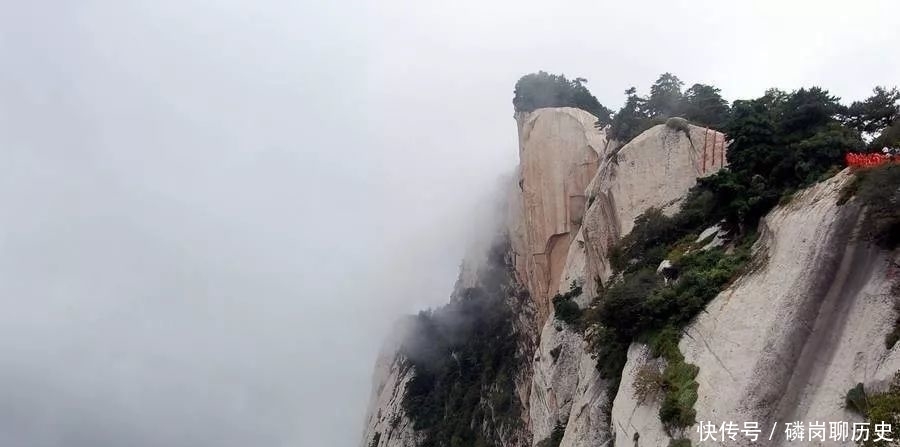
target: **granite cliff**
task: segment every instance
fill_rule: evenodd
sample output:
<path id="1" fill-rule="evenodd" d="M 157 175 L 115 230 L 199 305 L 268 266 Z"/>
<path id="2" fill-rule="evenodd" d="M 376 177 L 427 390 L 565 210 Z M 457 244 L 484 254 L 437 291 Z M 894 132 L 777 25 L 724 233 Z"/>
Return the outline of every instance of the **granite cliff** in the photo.
<path id="1" fill-rule="evenodd" d="M 652 126 L 625 144 L 607 137 L 605 130 L 595 128 L 596 118 L 581 109 L 559 107 L 516 113 L 520 162 L 515 179 L 507 185 L 504 223 L 497 230 L 491 256 L 467 259 L 451 301 L 465 301 L 470 290 L 479 290 L 497 300 L 513 321 L 508 332 L 515 345 L 506 366 L 487 368 L 509 382 L 509 395 L 500 400 L 501 388 L 481 384 L 470 398 L 477 410 L 462 424 L 477 433 L 475 445 L 579 447 L 613 445 L 664 446 L 676 439 L 699 440 L 693 430 L 667 428 L 660 420 L 660 390 L 637 396 L 636 380 L 644 371 L 663 371 L 667 362 L 640 341 L 630 344 L 620 382 L 603 377 L 597 365 L 603 361 L 591 347 L 588 334 L 554 316 L 554 297 L 569 295 L 581 310 L 588 310 L 617 276 L 610 259 L 610 249 L 633 230 L 637 218 L 652 208 L 672 216 L 699 180 L 730 166 L 726 135 L 708 128 L 674 122 Z M 881 342 L 894 326 L 899 255 L 858 238 L 863 205 L 840 196 L 853 176 L 846 170 L 799 192 L 763 217 L 749 267 L 731 281 L 682 332 L 678 348 L 687 363 L 696 366 L 696 420 L 753 420 L 765 424 L 790 420 L 861 420 L 861 416 L 844 408 L 847 391 L 860 382 L 869 390 L 885 389 L 900 365 L 900 353 Z M 365 447 L 407 447 L 442 444 L 427 436 L 403 406 L 418 365 L 403 346 L 413 324 L 407 320 L 387 344 L 376 366 L 370 410 L 361 445 Z M 697 239 L 698 247 L 725 244 L 714 225 Z M 447 433 L 446 439 L 466 440 L 465 434 Z M 453 358 L 461 351 L 454 347 L 447 350 Z"/>

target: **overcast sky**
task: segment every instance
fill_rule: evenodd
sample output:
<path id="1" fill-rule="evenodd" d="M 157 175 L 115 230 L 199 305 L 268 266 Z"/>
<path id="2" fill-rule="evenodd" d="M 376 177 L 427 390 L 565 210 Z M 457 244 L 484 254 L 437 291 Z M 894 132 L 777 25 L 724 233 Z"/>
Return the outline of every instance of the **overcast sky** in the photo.
<path id="1" fill-rule="evenodd" d="M 530 1 L 438 1 L 136 0 L 0 0 L 0 435 L 0 445 L 22 447 L 357 446 L 360 437 L 375 355 L 390 321 L 398 315 L 447 300 L 465 242 L 480 225 L 479 207 L 502 174 L 512 170 L 518 153 L 510 99 L 518 76 L 538 69 L 585 77 L 601 103 L 618 108 L 626 88 L 635 84 L 643 93 L 660 72 L 671 71 L 687 82 L 715 83 L 729 99 L 760 95 L 765 88 L 822 85 L 848 100 L 864 97 L 874 85 L 900 82 L 900 1 Z"/>

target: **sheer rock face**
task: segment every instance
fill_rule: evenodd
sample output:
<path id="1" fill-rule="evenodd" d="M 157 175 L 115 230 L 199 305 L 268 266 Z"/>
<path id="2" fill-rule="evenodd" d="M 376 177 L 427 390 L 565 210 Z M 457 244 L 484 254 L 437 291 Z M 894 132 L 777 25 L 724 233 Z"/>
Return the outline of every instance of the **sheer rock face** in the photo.
<path id="1" fill-rule="evenodd" d="M 620 384 L 612 408 L 612 424 L 616 440 L 625 445 L 631 445 L 636 439 L 639 446 L 668 446 L 669 438 L 664 429 L 659 417 L 661 397 L 661 392 L 657 390 L 652 390 L 645 395 L 639 394 L 636 383 L 640 381 L 639 377 L 646 374 L 661 373 L 665 367 L 665 360 L 652 357 L 649 347 L 640 343 L 634 343 L 629 347 L 626 366 L 623 370 Z"/>
<path id="2" fill-rule="evenodd" d="M 601 379 L 582 335 L 552 318 L 552 296 L 569 291 L 573 280 L 585 291 L 574 300 L 585 308 L 596 295 L 597 279 L 608 280 L 607 246 L 631 229 L 634 218 L 653 205 L 673 212 L 678 199 L 695 183 L 698 176 L 707 175 L 725 163 L 724 135 L 691 126 L 687 133 L 662 126 L 652 128 L 624 147 L 605 138 L 605 132 L 594 128 L 594 116 L 574 108 L 550 108 L 516 115 L 519 139 L 520 163 L 517 178 L 506 194 L 506 214 L 503 225 L 510 244 L 517 280 L 528 292 L 510 301 L 517 319 L 515 326 L 520 338 L 519 353 L 532 361 L 515 378 L 517 392 L 522 403 L 523 424 L 535 444 L 548 437 L 559 423 L 567 426 L 561 445 L 567 447 L 602 445 L 610 440 L 608 383 Z M 401 406 L 405 385 L 415 372 L 404 368 L 402 359 L 388 349 L 379 361 L 380 374 L 376 374 L 371 410 L 367 423 L 364 447 L 379 433 L 378 447 L 405 447 L 420 442 Z M 463 264 L 458 287 L 477 281 L 477 261 L 467 259 Z M 710 163 L 704 165 L 704 152 Z M 717 163 L 711 163 L 714 151 Z"/>
<path id="3" fill-rule="evenodd" d="M 545 320 L 550 313 L 550 299 L 556 292 L 556 286 L 564 268 L 569 247 L 582 221 L 586 203 L 585 188 L 596 173 L 600 158 L 607 146 L 606 134 L 594 128 L 596 118 L 584 111 L 572 108 L 546 108 L 527 114 L 517 114 L 517 122 L 519 127 L 522 225 L 517 229 L 521 232 L 513 248 L 516 254 L 516 267 L 521 282 L 526 284 L 538 310 L 539 322 Z"/>
<path id="4" fill-rule="evenodd" d="M 698 177 L 712 174 L 726 164 L 723 134 L 692 125 L 687 132 L 660 125 L 648 130 L 620 149 L 611 141 L 602 152 L 597 172 L 585 188 L 587 207 L 581 227 L 573 228 L 562 269 L 549 296 L 568 292 L 573 283 L 582 287 L 582 294 L 574 299 L 582 307 L 587 307 L 597 295 L 597 279 L 607 281 L 609 277 L 608 247 L 632 229 L 634 219 L 651 207 L 660 208 L 671 214 L 677 211 L 678 202 L 696 182 Z M 544 323 L 534 362 L 534 373 L 531 387 L 530 412 L 535 444 L 548 437 L 558 423 L 566 426 L 562 446 L 600 445 L 610 440 L 608 383 L 600 377 L 596 367 L 597 360 L 585 351 L 586 345 L 582 336 L 561 322 L 549 317 Z M 716 164 L 711 163 L 715 152 Z M 704 169 L 704 151 L 707 162 Z"/>
<path id="5" fill-rule="evenodd" d="M 765 218 L 759 247 L 761 263 L 715 299 L 688 329 L 680 344 L 687 361 L 699 365 L 697 420 L 757 420 L 768 425 L 774 421 L 858 421 L 860 417 L 844 409 L 844 396 L 856 383 L 864 383 L 869 391 L 884 386 L 900 367 L 900 349 L 886 350 L 883 338 L 891 331 L 895 317 L 890 287 L 896 275 L 888 254 L 856 239 L 854 234 L 860 217 L 860 207 L 852 201 L 842 206 L 836 205 L 841 188 L 849 177 L 847 171 L 798 194 L 790 203 L 775 210 Z"/>
<path id="6" fill-rule="evenodd" d="M 583 335 L 553 317 L 552 296 L 569 291 L 573 282 L 584 291 L 574 300 L 582 307 L 588 306 L 612 274 L 607 256 L 609 247 L 633 229 L 635 218 L 653 206 L 671 215 L 696 181 L 728 165 L 723 134 L 690 125 L 685 131 L 657 125 L 622 147 L 593 127 L 594 117 L 577 109 L 557 108 L 516 115 L 520 147 L 520 170 L 506 193 L 505 218 L 500 231 L 510 239 L 510 258 L 521 293 L 511 296 L 519 354 L 528 360 L 514 379 L 521 404 L 522 432 L 503 438 L 505 447 L 535 445 L 549 437 L 557 425 L 565 425 L 562 447 L 589 447 L 611 445 L 666 446 L 670 439 L 659 420 L 660 395 L 637 396 L 634 383 L 643 370 L 665 367 L 643 344 L 632 345 L 614 403 L 588 351 Z M 753 267 L 721 293 L 686 330 L 679 346 L 688 362 L 699 366 L 697 419 L 713 421 L 758 421 L 761 425 L 790 420 L 857 421 L 858 417 L 843 410 L 843 396 L 858 382 L 877 390 L 900 368 L 900 348 L 886 350 L 883 341 L 895 318 L 888 289 L 900 272 L 890 264 L 900 265 L 898 252 L 889 255 L 853 241 L 853 233 L 860 211 L 853 201 L 837 207 L 837 197 L 847 172 L 798 194 L 765 217 Z M 389 347 L 379 361 L 363 447 L 378 436 L 377 447 L 411 447 L 422 441 L 401 406 L 405 385 L 414 373 Z M 464 262 L 459 286 L 478 282 L 477 268 Z M 695 430 L 682 433 L 697 443 Z"/>
<path id="7" fill-rule="evenodd" d="M 697 421 L 757 422 L 768 431 L 777 420 L 780 428 L 787 421 L 859 422 L 860 416 L 845 409 L 844 396 L 856 383 L 864 383 L 867 390 L 884 389 L 892 376 L 900 369 L 900 348 L 886 349 L 883 339 L 891 330 L 895 316 L 890 288 L 897 275 L 898 253 L 888 254 L 856 239 L 854 231 L 860 216 L 860 208 L 852 201 L 840 207 L 837 203 L 841 188 L 849 178 L 847 171 L 797 194 L 789 204 L 776 208 L 765 218 L 750 270 L 717 296 L 685 331 L 679 346 L 687 362 L 699 366 L 698 382 Z M 643 348 L 633 344 L 613 410 L 616 438 L 632 439 L 638 433 L 641 445 L 666 445 L 669 441 L 658 419 L 659 400 L 637 403 L 628 379 L 648 362 L 646 355 L 631 355 Z M 782 445 L 785 438 L 781 428 L 772 441 L 762 440 L 754 445 Z M 697 431 L 687 430 L 683 434 L 698 443 Z M 839 444 L 826 440 L 825 445 L 854 445 L 853 441 Z"/>
<path id="8" fill-rule="evenodd" d="M 607 159 L 602 161 L 599 171 L 587 188 L 589 206 L 584 217 L 583 234 L 587 259 L 585 277 L 587 289 L 597 290 L 596 279 L 606 280 L 611 273 L 607 255 L 609 247 L 633 228 L 635 218 L 650 208 L 658 208 L 668 215 L 676 214 L 680 202 L 699 178 L 712 175 L 727 164 L 727 151 L 724 134 L 704 128 L 690 125 L 687 132 L 670 128 L 665 125 L 658 125 L 640 134 L 618 151 L 611 151 Z"/>
<path id="9" fill-rule="evenodd" d="M 385 343 L 377 359 L 373 376 L 373 389 L 362 443 L 362 447 L 416 447 L 422 439 L 413 429 L 413 423 L 403 410 L 402 403 L 408 381 L 413 377 L 412 369 L 404 365 L 405 360 L 398 352 L 400 345 L 412 326 L 407 320 L 402 320 Z"/>

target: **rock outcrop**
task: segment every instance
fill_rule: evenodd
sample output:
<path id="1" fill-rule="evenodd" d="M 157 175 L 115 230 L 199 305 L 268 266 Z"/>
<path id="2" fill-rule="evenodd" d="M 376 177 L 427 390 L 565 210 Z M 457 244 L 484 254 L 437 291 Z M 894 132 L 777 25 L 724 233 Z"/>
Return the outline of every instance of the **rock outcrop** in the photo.
<path id="1" fill-rule="evenodd" d="M 854 201 L 838 206 L 839 193 L 849 177 L 847 171 L 797 194 L 790 203 L 776 208 L 763 220 L 761 237 L 756 246 L 750 270 L 717 296 L 685 331 L 679 346 L 687 362 L 699 366 L 698 383 L 697 420 L 717 423 L 755 421 L 769 433 L 775 423 L 779 424 L 772 441 L 761 439 L 756 445 L 783 445 L 785 421 L 860 422 L 860 416 L 844 407 L 845 394 L 858 382 L 870 390 L 883 390 L 900 367 L 900 348 L 886 349 L 883 340 L 892 328 L 895 317 L 890 289 L 898 272 L 888 253 L 857 239 L 855 232 L 861 213 Z M 633 345 L 612 413 L 618 439 L 639 437 L 642 445 L 665 445 L 669 439 L 658 419 L 658 401 L 637 402 L 629 378 L 649 361 L 639 345 Z M 683 434 L 699 442 L 697 432 L 687 431 Z M 853 445 L 825 440 L 824 445 Z M 724 444 L 740 445 L 730 440 Z"/>
<path id="2" fill-rule="evenodd" d="M 694 430 L 668 434 L 659 419 L 661 393 L 642 389 L 641 376 L 662 373 L 666 361 L 653 357 L 645 344 L 632 344 L 617 391 L 600 375 L 583 334 L 554 317 L 552 297 L 580 287 L 581 293 L 572 299 L 582 308 L 588 307 L 611 277 L 608 249 L 633 229 L 635 219 L 652 207 L 672 215 L 696 181 L 727 166 L 728 156 L 724 134 L 693 125 L 654 126 L 623 146 L 594 127 L 595 117 L 575 108 L 552 108 L 517 114 L 520 160 L 518 175 L 505 195 L 505 218 L 498 232 L 508 239 L 516 292 L 508 298 L 514 316 L 518 355 L 525 360 L 514 378 L 521 428 L 492 429 L 499 444 L 507 447 L 536 446 L 562 431 L 562 447 L 587 447 L 612 445 L 667 446 L 671 435 L 699 441 Z M 765 217 L 750 269 L 721 292 L 685 330 L 679 346 L 687 362 L 699 366 L 697 419 L 711 421 L 757 421 L 762 425 L 791 420 L 855 421 L 860 418 L 843 408 L 845 392 L 860 381 L 869 389 L 881 389 L 900 367 L 900 348 L 886 349 L 882 341 L 896 319 L 889 290 L 897 280 L 900 255 L 877 250 L 854 238 L 861 208 L 852 201 L 838 206 L 838 194 L 850 175 L 845 172 L 799 193 Z M 422 441 L 401 406 L 406 385 L 415 372 L 396 352 L 388 349 L 380 360 L 363 447 L 411 447 Z M 480 281 L 477 267 L 464 262 L 458 288 L 468 287 Z M 727 243 L 717 226 L 700 238 L 716 246 Z"/>
<path id="3" fill-rule="evenodd" d="M 629 347 L 626 365 L 622 372 L 621 382 L 612 407 L 612 427 L 615 439 L 626 445 L 653 446 L 667 446 L 670 439 L 664 428 L 659 416 L 661 392 L 657 390 L 651 390 L 645 395 L 640 395 L 636 385 L 642 374 L 662 373 L 666 364 L 663 359 L 653 358 L 649 349 L 645 344 L 635 343 Z"/>
<path id="4" fill-rule="evenodd" d="M 587 194 L 591 204 L 584 217 L 583 233 L 587 269 L 584 273 L 587 290 L 596 290 L 595 279 L 606 280 L 611 273 L 607 255 L 609 248 L 619 239 L 630 232 L 636 218 L 650 208 L 657 208 L 669 215 L 677 213 L 679 203 L 699 178 L 712 175 L 727 164 L 727 154 L 724 134 L 690 124 L 687 131 L 670 128 L 665 125 L 657 125 L 636 137 L 622 148 L 609 154 L 608 158 L 588 187 Z"/>
<path id="5" fill-rule="evenodd" d="M 409 335 L 412 324 L 409 320 L 403 319 L 398 324 L 394 332 L 386 341 L 377 359 L 373 376 L 373 387 L 369 411 L 366 417 L 366 423 L 362 446 L 367 447 L 416 447 L 422 439 L 413 428 L 413 423 L 403 410 L 402 403 L 408 381 L 412 378 L 413 371 L 409 366 L 404 364 L 404 359 L 398 353 L 400 345 L 405 337 Z"/>
<path id="6" fill-rule="evenodd" d="M 844 408 L 844 395 L 857 383 L 865 383 L 871 391 L 886 383 L 900 368 L 900 349 L 887 350 L 882 342 L 893 326 L 894 315 L 888 254 L 869 244 L 858 240 L 855 234 L 861 214 L 859 206 L 852 201 L 844 205 L 837 204 L 841 189 L 850 176 L 845 172 L 800 193 L 788 204 L 773 211 L 763 220 L 758 267 L 719 295 L 687 330 L 680 345 L 687 361 L 700 365 L 697 416 L 701 420 L 757 420 L 770 426 L 773 422 L 802 421 L 858 421 L 860 417 Z"/>
<path id="7" fill-rule="evenodd" d="M 582 287 L 582 294 L 574 299 L 584 309 L 597 295 L 597 280 L 608 281 L 610 271 L 607 255 L 608 247 L 632 229 L 635 218 L 650 208 L 659 208 L 671 214 L 677 211 L 677 202 L 696 184 L 697 178 L 712 174 L 725 165 L 724 134 L 691 125 L 686 132 L 660 124 L 648 130 L 620 149 L 615 142 L 608 143 L 601 156 L 596 174 L 585 187 L 584 195 L 588 198 L 582 226 L 571 229 L 565 240 L 570 240 L 561 274 L 550 278 L 557 281 L 552 291 L 561 294 L 569 291 L 573 283 Z M 595 366 L 597 362 L 585 349 L 586 345 L 582 336 L 563 324 L 551 318 L 544 322 L 538 349 L 535 355 L 530 404 L 531 424 L 536 444 L 550 436 L 557 424 L 566 426 L 562 446 L 599 445 L 611 439 L 608 425 L 610 405 L 606 381 L 602 380 Z M 711 164 L 713 147 L 717 148 L 715 165 Z M 710 163 L 704 166 L 704 152 Z M 527 134 L 523 140 L 526 145 L 530 140 Z"/>
<path id="8" fill-rule="evenodd" d="M 600 159 L 608 145 L 604 134 L 593 127 L 596 118 L 583 110 L 572 108 L 548 108 L 517 116 L 519 126 L 522 224 L 517 230 L 523 232 L 514 241 L 521 244 L 512 246 L 516 256 L 516 267 L 521 282 L 527 285 L 532 297 L 537 305 L 539 321 L 545 320 L 550 312 L 549 298 L 555 294 L 558 282 L 564 268 L 569 247 L 582 221 L 586 203 L 585 188 L 596 173 Z"/>

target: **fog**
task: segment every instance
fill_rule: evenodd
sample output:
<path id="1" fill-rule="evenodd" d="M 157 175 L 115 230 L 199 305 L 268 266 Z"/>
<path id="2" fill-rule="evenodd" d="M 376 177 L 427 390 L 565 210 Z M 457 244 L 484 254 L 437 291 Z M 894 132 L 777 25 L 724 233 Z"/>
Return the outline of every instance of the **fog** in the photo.
<path id="1" fill-rule="evenodd" d="M 585 77 L 601 102 L 616 109 L 631 84 L 645 90 L 660 73 L 670 70 L 687 82 L 715 83 L 729 99 L 759 95 L 766 88 L 821 84 L 845 99 L 861 99 L 876 84 L 896 84 L 900 76 L 898 2 L 759 1 L 725 7 L 714 1 L 441 2 L 433 1 L 127 0 L 0 1 L 0 446 L 356 446 L 362 433 L 372 365 L 382 339 L 396 315 L 443 303 L 449 295 L 463 249 L 483 225 L 480 212 L 501 175 L 511 172 L 518 156 L 510 96 L 517 77 L 538 69 Z"/>

